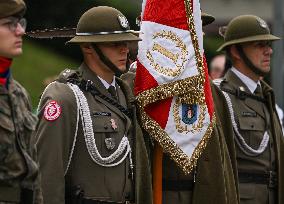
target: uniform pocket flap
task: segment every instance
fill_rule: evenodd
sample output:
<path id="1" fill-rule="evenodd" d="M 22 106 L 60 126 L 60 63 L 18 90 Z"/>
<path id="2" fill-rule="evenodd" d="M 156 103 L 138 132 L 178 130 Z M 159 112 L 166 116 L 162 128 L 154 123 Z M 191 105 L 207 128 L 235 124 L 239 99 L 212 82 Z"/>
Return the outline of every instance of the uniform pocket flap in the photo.
<path id="1" fill-rule="evenodd" d="M 261 121 L 258 120 L 261 118 L 241 118 L 239 121 L 240 129 L 243 130 L 260 131 L 265 131 L 265 127 Z"/>
<path id="2" fill-rule="evenodd" d="M 240 198 L 243 199 L 254 199 L 255 197 L 255 184 L 245 183 L 240 183 L 239 186 Z"/>
<path id="3" fill-rule="evenodd" d="M 108 116 L 99 116 L 95 115 L 94 117 L 93 115 L 93 128 L 94 132 L 117 132 L 118 130 L 117 122 L 116 119 L 114 119 Z"/>

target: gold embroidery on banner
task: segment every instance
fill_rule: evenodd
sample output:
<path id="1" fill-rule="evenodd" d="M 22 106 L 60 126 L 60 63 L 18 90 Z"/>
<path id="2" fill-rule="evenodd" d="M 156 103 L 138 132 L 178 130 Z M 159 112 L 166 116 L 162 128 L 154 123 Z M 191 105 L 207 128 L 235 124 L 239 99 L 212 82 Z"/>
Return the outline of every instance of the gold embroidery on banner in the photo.
<path id="1" fill-rule="evenodd" d="M 167 40 L 169 40 L 175 44 L 177 48 L 179 48 L 180 52 L 175 54 L 166 48 L 156 43 L 155 42 L 152 49 L 153 53 L 155 50 L 170 60 L 174 63 L 176 67 L 174 68 L 164 67 L 157 63 L 156 63 L 154 58 L 150 51 L 148 49 L 146 56 L 150 62 L 150 65 L 158 72 L 167 76 L 174 77 L 180 75 L 182 71 L 185 67 L 185 65 L 188 59 L 188 53 L 187 48 L 184 42 L 179 38 L 177 34 L 171 31 L 167 31 L 163 30 L 163 31 L 155 33 L 153 36 L 153 40 L 157 39 L 158 38 L 163 38 Z M 178 62 L 179 56 L 181 58 L 181 62 L 179 65 Z"/>
<path id="2" fill-rule="evenodd" d="M 157 51 L 173 61 L 176 65 L 179 56 L 178 54 L 174 54 L 165 48 L 160 45 L 156 43 L 154 43 L 153 47 L 153 51 Z"/>
<path id="3" fill-rule="evenodd" d="M 202 139 L 197 146 L 194 151 L 190 159 L 177 145 L 160 126 L 157 122 L 150 118 L 143 109 L 139 108 L 138 110 L 139 110 L 143 128 L 150 134 L 152 138 L 158 142 L 163 148 L 164 153 L 168 154 L 177 164 L 183 171 L 185 174 L 189 174 L 193 169 L 196 165 L 198 159 L 205 148 L 211 136 L 215 122 L 215 114 L 213 115 L 212 120 L 205 133 Z"/>
<path id="4" fill-rule="evenodd" d="M 192 104 L 204 104 L 205 102 L 205 96 L 203 92 L 203 87 L 200 83 L 200 76 L 193 76 L 195 77 L 190 77 L 183 80 L 173 82 L 166 84 L 161 85 L 157 87 L 144 91 L 137 96 L 136 97 L 139 106 L 145 107 L 146 106 L 157 101 L 172 97 L 173 96 L 180 96 L 179 98 L 179 102 L 181 103 Z"/>

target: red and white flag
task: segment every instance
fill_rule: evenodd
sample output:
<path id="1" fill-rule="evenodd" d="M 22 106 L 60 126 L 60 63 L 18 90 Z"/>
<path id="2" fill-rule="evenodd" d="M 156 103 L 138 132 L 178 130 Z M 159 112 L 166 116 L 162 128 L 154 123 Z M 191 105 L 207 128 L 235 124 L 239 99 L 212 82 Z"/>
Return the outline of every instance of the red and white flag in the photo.
<path id="1" fill-rule="evenodd" d="M 141 30 L 138 55 L 135 85 L 135 92 L 137 99 L 143 128 L 149 133 L 154 140 L 158 142 L 164 152 L 168 154 L 178 165 L 187 174 L 191 172 L 208 141 L 210 137 L 215 119 L 213 103 L 207 71 L 207 66 L 205 61 L 203 47 L 203 37 L 200 4 L 198 0 L 144 0 L 141 18 Z"/>

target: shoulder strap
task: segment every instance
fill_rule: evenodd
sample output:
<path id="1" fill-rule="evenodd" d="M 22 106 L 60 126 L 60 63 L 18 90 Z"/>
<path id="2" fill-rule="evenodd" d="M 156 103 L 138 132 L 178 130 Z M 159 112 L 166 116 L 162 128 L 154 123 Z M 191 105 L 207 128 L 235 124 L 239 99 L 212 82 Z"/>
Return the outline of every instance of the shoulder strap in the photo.
<path id="1" fill-rule="evenodd" d="M 225 88 L 222 86 L 221 85 L 223 81 L 223 78 L 219 79 L 217 79 L 213 80 L 213 83 L 223 92 L 224 92 L 234 95 L 238 98 L 242 100 L 245 100 L 243 99 L 249 98 L 259 101 L 263 103 L 267 103 L 266 102 L 265 98 L 248 93 L 247 92 L 240 89 L 241 88 L 234 90 Z"/>
<path id="2" fill-rule="evenodd" d="M 127 109 L 121 105 L 115 100 L 103 94 L 94 86 L 92 81 L 88 80 L 80 79 L 70 78 L 66 81 L 68 82 L 77 85 L 80 89 L 84 91 L 89 92 L 94 96 L 97 96 L 101 98 L 112 105 L 116 107 L 123 113 L 131 119 L 132 118 L 132 114 L 130 110 L 128 109 Z"/>

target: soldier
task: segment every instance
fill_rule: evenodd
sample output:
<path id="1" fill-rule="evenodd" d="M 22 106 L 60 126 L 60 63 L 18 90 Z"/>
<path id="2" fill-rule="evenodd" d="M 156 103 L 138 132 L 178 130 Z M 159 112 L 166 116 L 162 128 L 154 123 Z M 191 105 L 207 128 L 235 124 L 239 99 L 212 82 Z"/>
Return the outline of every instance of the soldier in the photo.
<path id="1" fill-rule="evenodd" d="M 35 161 L 35 144 L 31 134 L 34 132 L 37 120 L 36 116 L 32 114 L 32 109 L 28 94 L 24 88 L 16 81 L 12 77 L 10 68 L 13 58 L 22 54 L 22 37 L 25 33 L 26 21 L 23 17 L 26 10 L 25 3 L 21 0 L 2 0 L 0 3 L 0 136 L 0 203 L 21 203 L 30 204 L 38 202 L 33 202 L 34 192 L 37 185 L 36 181 L 38 177 L 38 167 Z"/>
<path id="2" fill-rule="evenodd" d="M 101 6 L 86 11 L 81 17 L 78 23 L 75 37 L 67 43 L 78 44 L 85 59 L 77 71 L 67 69 L 60 75 L 58 80 L 48 85 L 42 96 L 39 106 L 39 116 L 40 120 L 37 127 L 37 141 L 38 153 L 42 178 L 42 189 L 44 203 L 51 204 L 73 203 L 96 204 L 132 203 L 141 204 L 152 204 L 150 171 L 148 157 L 142 133 L 135 116 L 134 98 L 130 89 L 126 84 L 116 77 L 114 73 L 122 73 L 126 71 L 127 57 L 129 50 L 127 46 L 128 42 L 137 41 L 141 39 L 132 34 L 127 20 L 121 12 L 111 7 Z"/>
<path id="3" fill-rule="evenodd" d="M 276 113 L 273 89 L 262 80 L 259 79 L 269 73 L 270 69 L 270 60 L 273 51 L 271 47 L 272 42 L 280 39 L 271 34 L 267 23 L 262 19 L 256 16 L 250 15 L 243 15 L 233 19 L 228 25 L 224 36 L 225 42 L 218 50 L 225 50 L 227 57 L 231 60 L 232 66 L 225 75 L 223 80 L 219 81 L 219 85 L 226 99 L 227 106 L 229 107 L 231 122 L 234 128 L 234 137 L 236 149 L 236 157 L 231 159 L 236 160 L 238 169 L 238 179 L 241 204 L 276 204 L 284 203 L 284 146 L 281 127 Z"/>
<path id="4" fill-rule="evenodd" d="M 182 204 L 203 204 L 207 203 L 218 204 L 239 204 L 237 184 L 235 183 L 235 179 L 237 172 L 235 163 L 231 163 L 230 155 L 234 154 L 234 150 L 230 154 L 228 150 L 234 149 L 233 141 L 231 136 L 233 135 L 231 124 L 225 126 L 226 122 L 226 117 L 229 109 L 223 108 L 225 104 L 220 102 L 214 105 L 216 114 L 216 126 L 213 130 L 212 135 L 204 151 L 199 159 L 196 167 L 191 174 L 187 175 L 180 169 L 174 161 L 172 161 L 168 155 L 163 154 L 162 193 L 162 204 L 171 204 L 175 203 Z M 133 87 L 135 76 L 135 72 L 128 72 L 120 77 L 128 84 Z M 205 26 L 213 22 L 215 18 L 208 14 L 202 12 L 202 24 Z M 220 94 L 214 84 L 211 86 L 214 99 Z"/>

